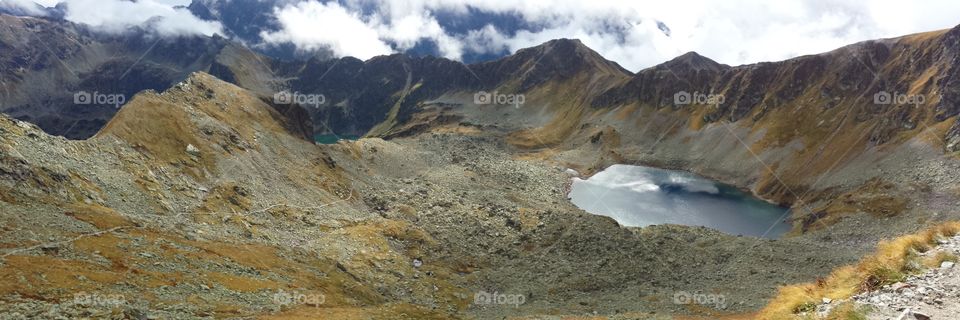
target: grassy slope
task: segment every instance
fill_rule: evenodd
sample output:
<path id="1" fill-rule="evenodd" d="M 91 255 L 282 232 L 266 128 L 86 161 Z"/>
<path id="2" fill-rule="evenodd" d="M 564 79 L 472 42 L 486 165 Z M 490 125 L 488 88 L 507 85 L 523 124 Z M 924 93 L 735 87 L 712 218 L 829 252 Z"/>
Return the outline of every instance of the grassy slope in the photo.
<path id="1" fill-rule="evenodd" d="M 796 313 L 812 310 L 824 297 L 835 300 L 846 299 L 858 293 L 900 281 L 909 273 L 919 271 L 913 268 L 917 265 L 939 265 L 938 261 L 922 263 L 917 261 L 916 253 L 930 250 L 940 238 L 953 236 L 960 232 L 960 222 L 949 222 L 912 235 L 908 235 L 880 243 L 875 253 L 863 258 L 857 265 L 845 266 L 837 269 L 828 276 L 815 282 L 791 285 L 780 288 L 779 292 L 759 314 L 757 318 L 773 320 L 786 319 L 797 319 Z"/>

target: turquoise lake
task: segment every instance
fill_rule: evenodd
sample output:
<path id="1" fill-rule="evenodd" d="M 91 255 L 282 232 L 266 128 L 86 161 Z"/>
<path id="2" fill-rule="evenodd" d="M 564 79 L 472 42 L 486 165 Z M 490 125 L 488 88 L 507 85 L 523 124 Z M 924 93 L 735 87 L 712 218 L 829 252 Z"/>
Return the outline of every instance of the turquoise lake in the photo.
<path id="1" fill-rule="evenodd" d="M 622 225 L 639 227 L 662 224 L 673 224 L 709 227 L 729 234 L 777 239 L 790 230 L 789 222 L 785 221 L 789 209 L 769 203 L 728 185 L 720 183 L 686 172 L 631 165 L 614 165 L 586 179 L 574 178 L 569 196 L 574 204 L 588 212 L 613 218 Z"/>
<path id="2" fill-rule="evenodd" d="M 314 137 L 314 142 L 321 144 L 334 144 L 341 140 L 355 140 L 359 139 L 359 136 L 353 135 L 347 135 L 325 134 L 316 134 Z"/>

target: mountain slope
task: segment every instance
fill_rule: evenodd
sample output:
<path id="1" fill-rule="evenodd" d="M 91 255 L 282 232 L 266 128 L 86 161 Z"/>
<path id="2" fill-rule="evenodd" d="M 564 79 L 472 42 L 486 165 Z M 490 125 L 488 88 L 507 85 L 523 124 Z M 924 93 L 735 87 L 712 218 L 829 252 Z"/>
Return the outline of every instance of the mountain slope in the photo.
<path id="1" fill-rule="evenodd" d="M 406 261 L 402 253 L 384 246 L 386 233 L 398 244 L 415 241 L 415 229 L 400 222 L 383 221 L 369 211 L 358 211 L 358 197 L 344 171 L 328 153 L 286 129 L 288 119 L 253 94 L 204 74 L 195 74 L 163 93 L 147 92 L 136 95 L 101 132 L 87 141 L 69 141 L 48 136 L 34 126 L 4 117 L 0 131 L 3 151 L 0 163 L 0 187 L 4 190 L 0 208 L 4 222 L 0 294 L 5 315 L 19 314 L 34 317 L 53 314 L 74 317 L 101 317 L 118 311 L 127 317 L 238 317 L 276 312 L 297 307 L 277 302 L 277 294 L 310 295 L 328 308 L 314 316 L 361 315 L 403 312 L 424 317 L 440 317 L 439 312 L 378 295 L 372 284 L 393 283 L 371 267 L 337 257 L 380 246 L 378 257 Z M 321 241 L 322 247 L 306 243 L 304 239 Z M 427 291 L 417 289 L 413 297 L 422 297 Z M 310 251 L 291 245 L 311 245 Z M 87 296 L 97 303 L 79 302 Z M 346 229 L 328 233 L 334 226 Z M 383 305 L 386 299 L 397 302 Z"/>
<path id="2" fill-rule="evenodd" d="M 855 44 L 834 51 L 782 61 L 732 67 L 718 64 L 692 52 L 663 64 L 642 70 L 625 81 L 613 81 L 614 85 L 586 101 L 587 111 L 575 100 L 556 94 L 536 104 L 551 106 L 547 123 L 528 123 L 529 129 L 512 131 L 507 141 L 547 158 L 592 173 L 614 163 L 642 163 L 693 171 L 748 188 L 769 200 L 797 207 L 794 218 L 799 232 L 822 227 L 851 214 L 867 213 L 883 217 L 909 212 L 912 217 L 932 208 L 947 209 L 927 199 L 957 198 L 952 186 L 958 180 L 948 173 L 958 167 L 955 158 L 957 135 L 956 35 L 960 28 Z M 700 100 L 692 103 L 674 102 L 678 95 Z"/>
<path id="3" fill-rule="evenodd" d="M 99 34 L 69 22 L 3 15 L 5 29 L 0 44 L 10 48 L 1 60 L 8 72 L 3 72 L 5 101 L 0 110 L 18 118 L 36 123 L 49 132 L 71 138 L 85 138 L 97 131 L 116 112 L 117 106 L 106 104 L 74 104 L 74 95 L 80 92 L 107 95 L 119 94 L 125 101 L 141 90 L 164 90 L 194 71 L 204 71 L 253 91 L 267 98 L 282 91 L 298 94 L 322 95 L 324 103 L 307 108 L 316 134 L 347 135 L 389 135 L 396 125 L 409 121 L 411 115 L 419 110 L 418 104 L 448 94 L 472 94 L 481 90 L 493 91 L 498 88 L 523 93 L 556 81 L 570 82 L 574 75 L 590 73 L 623 76 L 630 73 L 574 40 L 556 40 L 500 60 L 470 66 L 446 59 L 430 57 L 415 58 L 399 54 L 362 61 L 350 57 L 335 59 L 279 60 L 262 55 L 243 46 L 218 37 L 153 39 L 146 36 L 115 36 Z M 20 57 L 30 57 L 35 61 L 24 61 Z M 40 101 L 35 97 L 50 97 Z"/>
<path id="4" fill-rule="evenodd" d="M 160 39 L 144 34 L 116 35 L 104 35 L 65 21 L 5 15 L 0 15 L 0 44 L 4 49 L 0 55 L 0 63 L 3 67 L 0 95 L 3 99 L 0 110 L 15 117 L 36 123 L 49 132 L 73 138 L 85 138 L 96 132 L 116 111 L 118 106 L 104 99 L 95 99 L 98 96 L 122 95 L 124 101 L 143 89 L 162 90 L 185 78 L 190 72 L 207 69 L 216 54 L 227 42 L 221 38 L 194 38 Z M 86 93 L 99 103 L 75 103 L 75 95 Z"/>
<path id="5" fill-rule="evenodd" d="M 255 92 L 278 110 L 298 119 L 296 126 L 306 135 L 402 137 L 446 126 L 460 131 L 481 128 L 485 133 L 504 137 L 509 144 L 591 172 L 612 163 L 641 162 L 691 170 L 748 188 L 773 201 L 805 207 L 806 214 L 794 218 L 806 230 L 826 212 L 851 210 L 828 199 L 867 186 L 869 181 L 884 178 L 885 172 L 940 172 L 952 168 L 939 162 L 939 154 L 950 154 L 960 147 L 960 126 L 957 122 L 957 28 L 897 38 L 859 43 L 830 52 L 787 60 L 734 67 L 719 64 L 693 52 L 634 74 L 605 59 L 576 40 L 558 39 L 495 61 L 468 65 L 440 58 L 393 55 L 362 61 L 351 58 L 286 61 L 271 59 L 220 38 L 175 39 L 151 43 L 147 38 L 128 37 L 121 39 L 94 34 L 66 22 L 3 15 L 6 26 L 1 43 L 11 48 L 4 57 L 4 112 L 34 122 L 51 132 L 80 138 L 98 130 L 115 113 L 115 106 L 74 105 L 71 100 L 76 92 L 119 92 L 126 98 L 143 89 L 163 90 L 194 70 L 203 70 Z M 277 103 L 271 97 L 284 89 L 295 94 L 322 96 L 322 103 L 298 107 Z M 879 207 L 857 206 L 856 211 L 900 211 L 907 203 L 905 193 L 877 200 Z M 681 93 L 694 98 L 723 97 L 714 105 L 674 103 Z M 520 97 L 524 102 L 512 105 L 474 100 L 485 93 L 495 98 Z M 922 99 L 922 104 L 873 102 L 878 95 L 892 99 Z M 919 154 L 922 169 L 903 168 L 904 159 Z M 899 185 L 913 182 L 905 173 L 888 179 Z M 123 54 L 107 57 L 108 50 L 118 50 Z M 133 59 L 139 48 L 148 54 Z M 584 153 L 598 147 L 600 152 Z"/>
<path id="6" fill-rule="evenodd" d="M 741 303 L 714 314 L 751 310 L 774 292 L 773 279 L 802 281 L 855 258 L 849 250 L 822 254 L 829 247 L 806 239 L 773 241 L 736 237 L 703 228 L 668 226 L 627 230 L 605 217 L 587 214 L 566 201 L 563 189 L 570 176 L 545 163 L 515 159 L 497 138 L 452 134 L 427 134 L 387 141 L 373 138 L 317 146 L 290 129 L 291 120 L 256 94 L 199 72 L 163 92 L 138 93 L 94 138 L 77 142 L 51 136 L 22 121 L 0 118 L 0 275 L 0 315 L 99 317 L 121 312 L 127 317 L 191 318 L 195 317 L 380 318 L 403 314 L 416 318 L 498 317 L 543 313 L 543 309 L 561 313 L 645 311 L 689 313 L 679 306 L 667 304 L 674 291 L 709 287 Z M 522 306 L 507 307 L 478 303 L 475 296 L 487 293 L 521 294 L 529 298 Z M 801 271 L 788 268 L 803 262 L 810 266 Z M 748 245 L 760 248 L 743 254 Z"/>

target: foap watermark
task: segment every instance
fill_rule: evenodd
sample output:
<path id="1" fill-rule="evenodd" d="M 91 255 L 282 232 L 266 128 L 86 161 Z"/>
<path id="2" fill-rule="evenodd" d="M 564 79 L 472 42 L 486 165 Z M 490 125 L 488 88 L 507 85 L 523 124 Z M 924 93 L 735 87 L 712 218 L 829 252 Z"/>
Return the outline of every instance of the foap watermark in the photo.
<path id="1" fill-rule="evenodd" d="M 920 106 L 926 102 L 926 98 L 924 95 L 912 94 L 906 94 L 895 92 L 880 91 L 875 93 L 873 98 L 874 104 L 881 105 L 892 105 L 890 104 L 902 105 L 907 104 L 916 106 Z"/>
<path id="2" fill-rule="evenodd" d="M 679 291 L 674 294 L 673 300 L 674 304 L 683 305 L 695 304 L 705 306 L 712 306 L 716 309 L 725 309 L 727 305 L 725 295 L 719 294 L 712 294 L 692 293 L 684 291 Z"/>
<path id="3" fill-rule="evenodd" d="M 697 105 L 716 105 L 723 104 L 725 100 L 725 96 L 721 94 L 707 93 L 703 93 L 695 91 L 692 93 L 684 91 L 679 91 L 674 94 L 674 105 L 688 105 L 692 104 Z"/>
<path id="4" fill-rule="evenodd" d="M 474 294 L 474 304 L 479 305 L 512 305 L 515 307 L 525 303 L 526 297 L 521 294 L 503 294 L 496 292 L 490 293 L 482 290 Z"/>
<path id="5" fill-rule="evenodd" d="M 478 105 L 513 105 L 518 108 L 525 103 L 525 94 L 502 94 L 496 91 L 492 92 L 480 91 L 474 94 L 474 103 Z"/>
<path id="6" fill-rule="evenodd" d="M 126 300 L 123 294 L 104 294 L 96 293 L 78 292 L 73 295 L 73 304 L 91 307 L 106 307 L 111 308 L 126 305 Z"/>
<path id="7" fill-rule="evenodd" d="M 74 93 L 74 105 L 111 105 L 118 108 L 126 102 L 126 97 L 122 94 L 111 94 L 101 93 L 96 91 L 92 92 L 84 91 L 79 91 Z"/>
<path id="8" fill-rule="evenodd" d="M 324 303 L 325 303 L 325 295 L 321 293 L 310 293 L 288 292 L 281 289 L 273 295 L 273 302 L 281 307 L 286 306 L 304 305 L 318 307 Z"/>
<path id="9" fill-rule="evenodd" d="M 326 103 L 326 97 L 322 94 L 311 94 L 301 93 L 297 91 L 293 92 L 284 90 L 280 92 L 275 93 L 273 99 L 275 104 L 282 105 L 297 104 L 299 105 L 312 106 L 316 108 Z"/>

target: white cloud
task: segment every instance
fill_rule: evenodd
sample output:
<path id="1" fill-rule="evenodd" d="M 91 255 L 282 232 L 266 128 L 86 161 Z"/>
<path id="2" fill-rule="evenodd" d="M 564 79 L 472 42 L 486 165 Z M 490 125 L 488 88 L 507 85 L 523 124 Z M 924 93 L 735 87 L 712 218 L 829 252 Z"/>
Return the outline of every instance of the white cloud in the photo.
<path id="1" fill-rule="evenodd" d="M 0 8 L 18 9 L 22 12 L 30 15 L 41 16 L 46 15 L 41 8 L 37 7 L 37 3 L 33 1 L 29 0 L 0 0 Z"/>
<path id="2" fill-rule="evenodd" d="M 294 43 L 299 49 L 312 50 L 327 48 L 340 56 L 352 56 L 362 59 L 367 59 L 374 56 L 391 53 L 391 48 L 379 38 L 378 30 L 362 19 L 359 14 L 350 12 L 345 8 L 336 3 L 323 4 L 316 2 L 302 2 L 298 4 L 275 9 L 275 14 L 283 29 L 276 32 L 264 32 L 260 35 L 267 43 L 282 43 L 287 42 Z"/>
<path id="3" fill-rule="evenodd" d="M 55 6 L 60 1 L 58 0 L 35 0 L 37 1 L 29 0 L 0 0 L 0 2 L 17 2 L 26 3 L 30 2 L 42 5 L 42 6 L 49 7 Z"/>
<path id="4" fill-rule="evenodd" d="M 64 18 L 69 21 L 89 25 L 101 31 L 113 33 L 122 32 L 136 26 L 147 27 L 162 35 L 168 36 L 191 35 L 210 35 L 222 33 L 222 26 L 217 22 L 204 21 L 194 16 L 187 9 L 174 9 L 173 5 L 183 3 L 183 0 L 140 0 L 136 1 L 116 0 L 43 0 L 39 1 L 21 0 L 0 0 L 5 2 L 10 1 L 24 3 L 33 2 L 49 7 L 62 3 L 66 4 L 67 10 Z"/>
<path id="5" fill-rule="evenodd" d="M 403 50 L 412 48 L 419 42 L 425 39 L 433 40 L 437 45 L 441 55 L 444 57 L 452 59 L 460 59 L 463 53 L 463 45 L 461 41 L 450 36 L 444 31 L 436 19 L 427 10 L 422 12 L 405 15 L 395 18 L 390 23 L 381 23 L 377 26 L 379 34 L 386 40 L 394 44 L 398 49 Z"/>
<path id="6" fill-rule="evenodd" d="M 64 0 L 34 0 L 36 1 L 30 0 L 0 0 L 1 1 L 31 1 L 37 3 L 46 7 L 52 7 Z M 170 5 L 171 6 L 181 5 L 185 6 L 190 4 L 192 0 L 155 0 L 158 2 Z"/>
<path id="7" fill-rule="evenodd" d="M 694 51 L 723 63 L 734 65 L 786 59 L 800 55 L 825 52 L 853 42 L 952 27 L 959 22 L 960 3 L 943 0 L 923 1 L 908 5 L 892 0 L 792 0 L 778 1 L 756 0 L 729 1 L 679 0 L 668 2 L 644 2 L 628 0 L 527 0 L 411 0 L 403 1 L 345 0 L 340 8 L 353 13 L 356 22 L 365 25 L 358 34 L 348 27 L 351 37 L 342 36 L 327 43 L 336 46 L 354 37 L 403 49 L 411 47 L 418 41 L 429 39 L 441 44 L 442 55 L 453 59 L 465 52 L 496 52 L 506 49 L 512 52 L 557 38 L 579 38 L 588 46 L 629 69 L 637 70 L 663 62 L 688 51 Z M 450 35 L 435 22 L 434 13 L 442 10 L 466 14 L 468 7 L 494 13 L 515 13 L 531 24 L 545 26 L 542 30 L 517 32 L 511 37 L 489 26 L 460 35 Z M 297 28 L 310 28 L 310 22 L 303 25 L 290 25 L 283 33 L 297 33 Z M 669 37 L 657 28 L 656 21 L 664 22 L 672 31 Z M 360 17 L 360 8 L 376 7 L 376 12 L 370 16 Z M 309 41 L 309 46 L 322 46 L 324 41 Z M 373 52 L 361 52 L 367 57 Z"/>
<path id="8" fill-rule="evenodd" d="M 66 0 L 68 10 L 65 19 L 73 22 L 86 24 L 110 32 L 121 32 L 132 26 L 150 25 L 154 30 L 164 35 L 192 35 L 196 34 L 209 35 L 222 33 L 220 23 L 200 20 L 185 9 L 174 9 L 171 5 L 152 0 L 141 0 L 136 2 L 117 0 Z"/>
<path id="9" fill-rule="evenodd" d="M 348 4 L 344 6 L 334 2 L 326 3 L 309 1 L 275 8 L 275 15 L 281 26 L 281 31 L 260 33 L 264 41 L 271 44 L 292 43 L 302 50 L 329 49 L 339 56 L 352 56 L 363 59 L 405 50 L 412 48 L 425 39 L 431 40 L 436 44 L 441 55 L 453 59 L 459 59 L 463 54 L 463 42 L 447 34 L 427 8 L 422 6 L 420 11 L 397 11 L 397 15 L 388 14 L 364 16 L 360 14 L 359 3 Z"/>
<path id="10" fill-rule="evenodd" d="M 512 52 L 557 38 L 577 38 L 606 57 L 634 71 L 661 63 L 688 51 L 694 51 L 723 63 L 733 65 L 786 59 L 800 55 L 824 52 L 855 42 L 953 27 L 960 22 L 960 3 L 953 0 L 930 0 L 906 4 L 895 0 L 741 0 L 735 1 L 679 0 L 654 2 L 625 0 L 343 0 L 323 4 L 315 0 L 285 0 L 277 3 L 296 3 L 274 9 L 282 30 L 261 34 L 269 44 L 292 43 L 302 50 L 328 48 L 339 56 L 351 55 L 362 59 L 408 49 L 423 41 L 431 41 L 437 44 L 442 56 L 456 60 L 468 53 L 496 53 L 506 50 Z M 211 34 L 220 30 L 219 24 L 199 20 L 184 10 L 172 10 L 170 3 L 184 3 L 188 0 L 65 0 L 71 6 L 67 19 L 115 31 L 150 21 L 158 31 L 169 34 Z M 488 26 L 455 35 L 442 27 L 436 17 L 439 12 L 467 14 L 469 8 L 494 13 L 519 15 L 525 21 L 543 29 L 508 32 Z M 671 30 L 670 37 L 657 29 L 657 20 L 665 23 Z M 6 3 L 20 3 L 28 0 L 0 0 Z M 40 0 L 47 6 L 58 0 Z"/>

